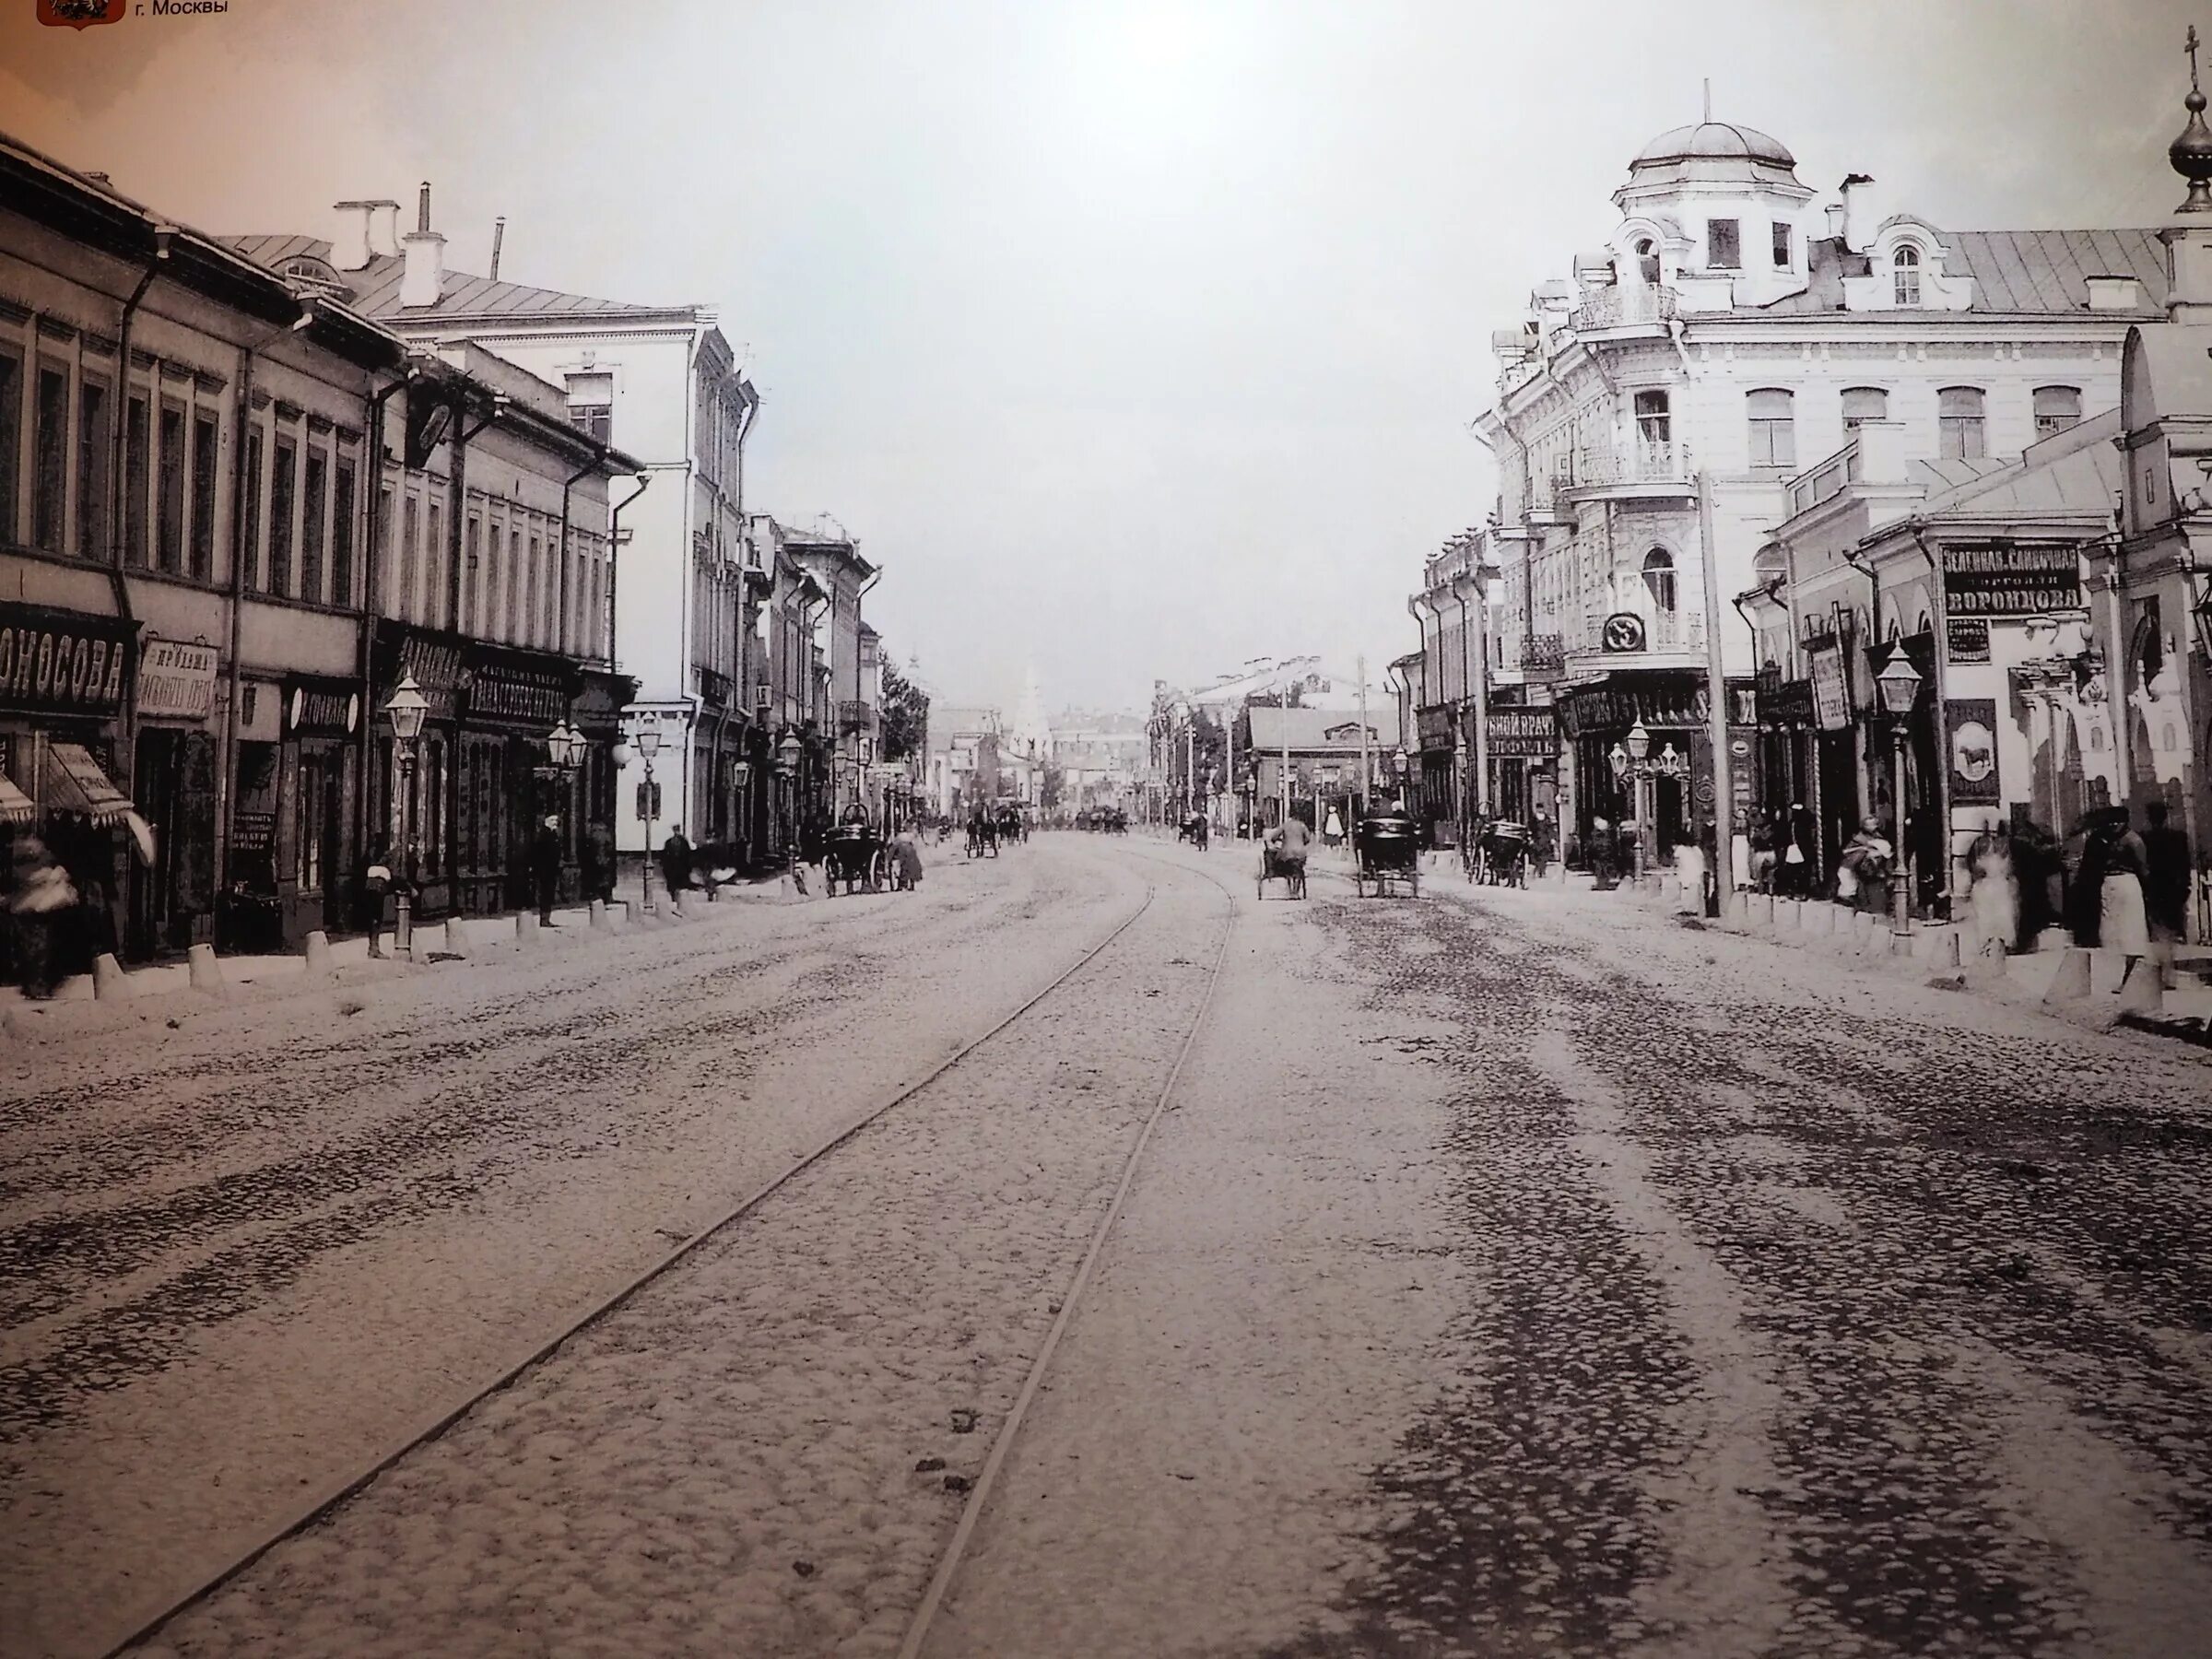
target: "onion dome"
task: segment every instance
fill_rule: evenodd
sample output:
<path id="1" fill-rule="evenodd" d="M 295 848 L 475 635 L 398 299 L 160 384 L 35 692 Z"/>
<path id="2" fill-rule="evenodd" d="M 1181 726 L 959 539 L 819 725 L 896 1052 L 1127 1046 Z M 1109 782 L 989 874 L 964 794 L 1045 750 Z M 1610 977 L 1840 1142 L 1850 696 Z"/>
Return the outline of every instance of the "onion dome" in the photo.
<path id="1" fill-rule="evenodd" d="M 2175 212 L 2183 214 L 2212 213 L 2212 129 L 2208 129 L 2203 115 L 2207 100 L 2199 87 L 2196 56 L 2198 40 L 2194 26 L 2189 27 L 2186 38 L 2186 49 L 2191 64 L 2192 89 L 2183 101 L 2189 116 L 2184 129 L 2170 146 L 2169 156 L 2172 169 L 2188 182 L 2187 197 Z"/>

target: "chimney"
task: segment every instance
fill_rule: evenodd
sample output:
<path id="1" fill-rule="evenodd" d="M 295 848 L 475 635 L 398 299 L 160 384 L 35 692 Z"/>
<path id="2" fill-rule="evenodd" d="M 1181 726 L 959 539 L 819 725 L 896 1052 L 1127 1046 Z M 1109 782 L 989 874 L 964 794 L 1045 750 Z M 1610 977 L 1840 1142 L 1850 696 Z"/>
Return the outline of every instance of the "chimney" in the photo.
<path id="1" fill-rule="evenodd" d="M 2134 276 L 2091 275 L 2086 277 L 2089 311 L 2102 312 L 2131 312 L 2142 309 L 2147 304 L 2140 279 Z"/>
<path id="2" fill-rule="evenodd" d="M 417 232 L 423 233 L 430 231 L 430 182 L 426 181 L 421 183 L 418 195 L 418 206 Z"/>
<path id="3" fill-rule="evenodd" d="M 1875 182 L 1870 176 L 1855 172 L 1847 176 L 1842 182 L 1843 208 L 1843 236 L 1845 248 L 1852 253 L 1865 253 L 1872 241 L 1872 209 L 1868 189 Z"/>
<path id="4" fill-rule="evenodd" d="M 353 272 L 364 268 L 371 261 L 371 220 L 375 203 L 362 200 L 335 203 L 333 209 L 338 216 L 338 229 L 332 244 L 332 265 L 339 272 Z"/>
<path id="5" fill-rule="evenodd" d="M 442 291 L 444 236 L 434 231 L 419 230 L 403 237 L 405 263 L 399 299 L 403 308 L 422 308 L 437 305 Z"/>
<path id="6" fill-rule="evenodd" d="M 1846 209 L 1844 202 L 1839 200 L 1826 206 L 1827 233 L 1829 238 L 1840 241 L 1844 236 Z"/>
<path id="7" fill-rule="evenodd" d="M 398 202 L 388 198 L 370 201 L 368 241 L 371 256 L 397 257 L 401 252 L 397 229 Z"/>
<path id="8" fill-rule="evenodd" d="M 499 278 L 505 222 L 504 216 L 496 218 L 490 253 L 488 278 L 495 281 Z"/>

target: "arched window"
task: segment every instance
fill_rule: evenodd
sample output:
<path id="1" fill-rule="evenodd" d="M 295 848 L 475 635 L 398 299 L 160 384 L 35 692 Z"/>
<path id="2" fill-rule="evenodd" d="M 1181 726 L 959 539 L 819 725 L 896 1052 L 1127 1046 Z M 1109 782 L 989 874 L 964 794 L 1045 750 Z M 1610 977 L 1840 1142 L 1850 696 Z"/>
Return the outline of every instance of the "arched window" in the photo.
<path id="1" fill-rule="evenodd" d="M 1985 394 L 1979 388 L 1957 386 L 1938 390 L 1939 449 L 1942 457 L 1959 459 L 1981 458 L 1986 454 L 1984 426 Z"/>
<path id="2" fill-rule="evenodd" d="M 2035 429 L 2039 437 L 2055 434 L 2078 423 L 2081 418 L 2081 394 L 2077 387 L 2053 385 L 2036 388 L 2033 394 L 2033 410 Z"/>
<path id="3" fill-rule="evenodd" d="M 1868 387 L 1853 387 L 1843 390 L 1841 399 L 1843 428 L 1847 435 L 1856 430 L 1859 426 L 1869 421 L 1881 421 L 1888 418 L 1887 392 L 1881 388 Z"/>
<path id="4" fill-rule="evenodd" d="M 1900 308 L 1918 307 L 1921 303 L 1921 255 L 1917 247 L 1907 243 L 1897 250 L 1893 262 L 1893 304 Z"/>
<path id="5" fill-rule="evenodd" d="M 1656 287 L 1660 284 L 1661 276 L 1660 260 L 1655 244 L 1650 238 L 1640 238 L 1633 246 L 1641 280 L 1647 286 Z"/>
<path id="6" fill-rule="evenodd" d="M 1653 547 L 1643 560 L 1643 580 L 1656 613 L 1663 618 L 1671 618 L 1677 609 L 1676 569 L 1672 554 L 1663 547 Z"/>
<path id="7" fill-rule="evenodd" d="M 1760 389 L 1748 392 L 1747 404 L 1749 427 L 1750 464 L 1754 466 L 1794 466 L 1795 463 L 1794 431 L 1794 394 L 1783 389 Z"/>
<path id="8" fill-rule="evenodd" d="M 1759 586 L 1768 586 L 1777 580 L 1785 578 L 1788 572 L 1788 563 L 1786 552 L 1779 543 L 1768 543 L 1760 548 L 1755 559 L 1754 573 Z"/>

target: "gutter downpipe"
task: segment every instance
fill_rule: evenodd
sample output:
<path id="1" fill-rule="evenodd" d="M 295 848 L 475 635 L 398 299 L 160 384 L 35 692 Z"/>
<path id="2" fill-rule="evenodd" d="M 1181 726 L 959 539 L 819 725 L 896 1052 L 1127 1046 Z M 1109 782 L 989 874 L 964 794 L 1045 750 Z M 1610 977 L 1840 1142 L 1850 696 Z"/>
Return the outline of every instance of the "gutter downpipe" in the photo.
<path id="1" fill-rule="evenodd" d="M 1841 550 L 1844 561 L 1869 581 L 1868 627 L 1874 641 L 1853 641 L 1853 646 L 1864 653 L 1871 644 L 1881 643 L 1881 585 L 1878 572 L 1865 561 L 1863 549 L 1855 546 Z M 1858 819 L 1865 818 L 1871 806 L 1872 793 L 1868 783 L 1867 724 L 1856 721 L 1858 761 L 1856 781 L 1859 794 L 1852 827 L 1855 830 Z M 1847 701 L 1858 670 L 1846 653 L 1843 665 L 1846 676 Z M 1901 803 L 1893 803 L 1893 811 L 1901 814 Z M 1901 847 L 1896 849 L 1900 859 L 1904 854 Z M 1870 664 L 1864 671 L 1871 673 Z M 1867 664 L 1863 654 L 1861 664 Z"/>
<path id="2" fill-rule="evenodd" d="M 246 492 L 253 481 L 247 477 L 246 461 L 256 359 L 272 345 L 310 326 L 316 318 L 312 304 L 303 304 L 300 317 L 252 344 L 239 347 L 240 367 L 233 434 L 233 482 L 226 653 L 228 683 L 217 779 L 217 819 L 214 855 L 214 891 L 219 900 L 226 892 L 242 678 L 241 654 L 245 566 L 244 526 Z"/>
<path id="3" fill-rule="evenodd" d="M 111 448 L 110 518 L 110 578 L 118 619 L 129 627 L 135 669 L 137 624 L 124 571 L 127 533 L 124 508 L 126 496 L 125 447 L 131 384 L 131 339 L 134 317 L 161 265 L 169 260 L 176 227 L 156 224 L 154 251 L 123 308 L 118 327 L 117 380 L 120 403 L 116 408 Z M 125 688 L 121 721 L 123 769 L 126 779 L 135 779 L 136 736 L 138 723 L 135 671 Z M 160 402 L 158 371 L 148 390 L 148 441 L 150 453 Z M 35 779 L 41 800 L 43 779 Z M 124 918 L 127 932 L 128 900 Z"/>
<path id="4" fill-rule="evenodd" d="M 1939 830 L 1938 845 L 1943 880 L 1936 896 L 1948 911 L 1955 886 L 1955 862 L 1947 729 L 1947 604 L 1938 559 L 1924 540 L 1925 521 L 1917 515 L 1908 522 L 1908 529 L 1929 568 L 1932 614 L 1933 716 L 1936 737 L 1936 794 Z M 2114 720 L 2115 732 L 2124 723 Z"/>

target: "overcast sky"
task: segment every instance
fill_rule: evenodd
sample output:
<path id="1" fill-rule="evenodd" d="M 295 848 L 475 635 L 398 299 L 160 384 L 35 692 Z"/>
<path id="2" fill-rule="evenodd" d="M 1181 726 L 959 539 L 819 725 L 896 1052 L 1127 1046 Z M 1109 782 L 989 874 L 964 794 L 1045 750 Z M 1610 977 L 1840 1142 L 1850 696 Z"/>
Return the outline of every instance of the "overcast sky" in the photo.
<path id="1" fill-rule="evenodd" d="M 1418 643 L 1403 602 L 1425 553 L 1495 504 L 1488 462 L 1465 425 L 1490 398 L 1489 331 L 1517 323 L 1532 287 L 1607 234 L 1628 159 L 1658 131 L 1696 119 L 1706 76 L 1715 113 L 1782 138 L 1824 200 L 1850 170 L 1876 176 L 1882 206 L 1958 229 L 2159 224 L 2183 194 L 2163 153 L 2184 117 L 2182 0 L 1575 6 L 1362 0 L 1219 5 L 684 0 L 236 0 L 216 18 L 133 18 L 82 32 L 36 28 L 30 0 L 10 0 L 0 26 L 0 126 L 204 229 L 331 231 L 335 200 L 412 193 L 429 178 L 450 263 L 481 272 L 496 213 L 509 218 L 502 276 L 616 299 L 710 302 L 766 399 L 748 468 L 749 505 L 798 523 L 830 511 L 886 569 L 870 618 L 947 700 L 1013 703 L 1032 654 L 1050 705 L 1141 706 L 1154 677 L 1193 681 L 1264 653 L 1382 662 Z"/>

